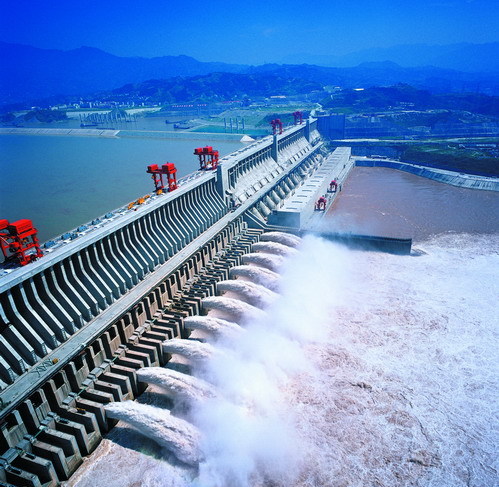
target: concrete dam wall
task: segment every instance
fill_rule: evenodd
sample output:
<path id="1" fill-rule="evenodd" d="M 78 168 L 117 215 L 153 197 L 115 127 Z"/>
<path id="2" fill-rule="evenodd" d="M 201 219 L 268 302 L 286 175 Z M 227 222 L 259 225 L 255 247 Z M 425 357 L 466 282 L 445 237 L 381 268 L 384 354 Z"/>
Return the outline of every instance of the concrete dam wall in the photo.
<path id="1" fill-rule="evenodd" d="M 437 181 L 455 186 L 460 187 L 490 191 L 499 191 L 499 179 L 495 177 L 480 176 L 471 174 L 462 173 L 404 162 L 392 160 L 360 157 L 355 157 L 355 165 L 363 167 L 382 167 L 399 170 Z"/>
<path id="2" fill-rule="evenodd" d="M 170 193 L 152 197 L 139 207 L 119 210 L 78 229 L 70 238 L 59 237 L 39 261 L 0 276 L 0 485 L 36 486 L 57 485 L 68 479 L 116 421 L 106 417 L 104 404 L 137 397 L 146 387 L 137 380 L 137 370 L 145 366 L 163 365 L 171 358 L 161 344 L 167 339 L 188 337 L 190 332 L 184 325 L 184 318 L 202 312 L 201 300 L 216 293 L 216 282 L 228 279 L 230 268 L 240 263 L 267 226 L 268 218 L 323 162 L 323 146 L 316 128 L 316 122 L 312 120 L 256 142 L 222 159 L 216 171 L 200 172 L 182 181 L 178 189 Z"/>

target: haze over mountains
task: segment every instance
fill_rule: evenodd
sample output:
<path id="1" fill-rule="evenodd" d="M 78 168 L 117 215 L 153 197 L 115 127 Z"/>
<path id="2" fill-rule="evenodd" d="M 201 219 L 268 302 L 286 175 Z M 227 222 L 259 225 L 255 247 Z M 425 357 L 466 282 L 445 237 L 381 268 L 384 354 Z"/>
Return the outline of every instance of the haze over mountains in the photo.
<path id="1" fill-rule="evenodd" d="M 29 46 L 0 42 L 0 101 L 2 105 L 34 101 L 50 97 L 69 95 L 85 95 L 97 92 L 117 89 L 126 84 L 137 84 L 148 80 L 200 76 L 218 72 L 238 74 L 263 79 L 266 75 L 279 77 L 287 80 L 298 79 L 322 85 L 332 84 L 350 88 L 372 86 L 384 86 L 400 82 L 435 91 L 479 91 L 490 94 L 499 94 L 499 43 L 483 44 L 463 44 L 448 46 L 425 46 L 421 45 L 397 46 L 387 49 L 372 49 L 340 57 L 304 55 L 286 57 L 296 64 L 252 66 L 198 61 L 190 56 L 168 56 L 152 58 L 132 57 L 119 57 L 95 48 L 85 47 L 68 51 L 41 49 Z M 313 64 L 335 64 L 339 67 L 314 66 Z M 234 76 L 233 80 L 242 80 L 241 76 Z"/>
<path id="2" fill-rule="evenodd" d="M 499 42 L 480 44 L 463 43 L 447 45 L 431 45 L 423 44 L 399 45 L 386 48 L 374 48 L 362 50 L 341 56 L 329 55 L 295 54 L 283 57 L 281 61 L 285 64 L 299 64 L 303 63 L 334 67 L 352 67 L 367 62 L 376 62 L 391 61 L 403 67 L 417 67 L 430 66 L 467 72 L 491 72 L 499 73 Z"/>

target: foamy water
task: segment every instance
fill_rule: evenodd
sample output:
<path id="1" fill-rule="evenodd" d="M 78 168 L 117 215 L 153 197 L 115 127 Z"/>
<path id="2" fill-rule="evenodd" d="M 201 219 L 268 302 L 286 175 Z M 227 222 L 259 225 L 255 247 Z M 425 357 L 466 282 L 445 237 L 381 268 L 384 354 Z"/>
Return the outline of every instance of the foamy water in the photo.
<path id="1" fill-rule="evenodd" d="M 308 465 L 297 485 L 349 485 L 488 486 L 497 485 L 497 411 L 496 398 L 498 370 L 497 363 L 498 297 L 499 238 L 449 234 L 417 246 L 427 254 L 417 257 L 402 257 L 372 253 L 355 253 L 355 263 L 350 266 L 344 302 L 335 307 L 336 318 L 330 322 L 327 344 L 307 346 L 307 355 L 315 362 L 316 374 L 298 377 L 288 391 L 289 400 L 305 413 L 300 416 L 297 425 L 309 446 Z"/>
<path id="2" fill-rule="evenodd" d="M 277 299 L 278 295 L 274 292 L 261 285 L 240 280 L 228 280 L 217 283 L 217 291 L 221 293 L 226 293 L 235 294 L 240 299 L 242 299 L 248 303 L 259 308 L 264 308 L 268 306 Z"/>
<path id="3" fill-rule="evenodd" d="M 158 444 L 165 447 L 173 453 L 180 461 L 193 465 L 197 465 L 202 458 L 200 455 L 199 446 L 201 439 L 199 432 L 189 423 L 183 420 L 170 415 L 166 410 L 159 408 L 130 401 L 126 401 L 118 403 L 111 403 L 105 406 L 107 417 L 121 420 L 135 427 L 143 434 L 147 436 L 151 436 Z"/>
<path id="4" fill-rule="evenodd" d="M 284 258 L 282 256 L 269 253 L 260 252 L 256 252 L 243 255 L 242 260 L 244 264 L 251 264 L 268 269 L 275 272 L 279 271 L 282 266 L 284 262 Z"/>
<path id="5" fill-rule="evenodd" d="M 140 453 L 136 437 L 128 450 L 124 439 L 111 444 L 105 439 L 83 471 L 68 485 L 117 487 L 148 486 L 251 486 L 332 487 L 377 485 L 391 487 L 410 485 L 423 487 L 490 486 L 497 484 L 497 360 L 499 236 L 444 235 L 416 245 L 419 256 L 401 256 L 353 251 L 317 239 L 305 238 L 302 251 L 285 265 L 281 285 L 282 298 L 273 304 L 266 317 L 249 325 L 243 339 L 228 342 L 231 352 L 209 361 L 206 373 L 222 396 L 209 402 L 211 408 L 199 408 L 191 419 L 203 433 L 202 447 L 205 457 L 199 470 L 170 465 L 163 459 Z"/>
<path id="6" fill-rule="evenodd" d="M 255 265 L 242 265 L 240 266 L 236 266 L 230 269 L 229 273 L 232 278 L 239 278 L 253 282 L 264 286 L 271 290 L 278 291 L 280 278 L 279 274 L 268 269 L 262 268 Z"/>
<path id="7" fill-rule="evenodd" d="M 187 329 L 194 330 L 200 330 L 209 334 L 216 338 L 225 337 L 232 337 L 244 333 L 244 329 L 236 323 L 222 319 L 209 316 L 192 316 L 184 318 L 184 325 Z"/>

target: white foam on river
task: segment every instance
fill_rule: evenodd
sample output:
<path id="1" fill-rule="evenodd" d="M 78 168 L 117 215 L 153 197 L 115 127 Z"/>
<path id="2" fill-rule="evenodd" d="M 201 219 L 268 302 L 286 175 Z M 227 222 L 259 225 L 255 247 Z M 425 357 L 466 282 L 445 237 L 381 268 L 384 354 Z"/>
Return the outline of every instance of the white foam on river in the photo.
<path id="1" fill-rule="evenodd" d="M 313 238 L 305 238 L 302 251 L 284 265 L 280 287 L 282 295 L 268 310 L 265 319 L 246 324 L 246 336 L 226 342 L 226 352 L 208 361 L 202 376 L 216 387 L 219 396 L 204 402 L 208 407 L 193 407 L 191 420 L 202 433 L 203 460 L 199 469 L 180 467 L 138 452 L 139 447 L 125 448 L 126 440 L 104 440 L 85 469 L 67 485 L 119 487 L 185 487 L 193 485 L 207 487 L 330 487 L 378 485 L 386 487 L 474 487 L 491 486 L 497 483 L 498 406 L 498 300 L 499 236 L 445 234 L 416 245 L 420 256 L 401 256 L 372 252 L 353 251 Z"/>

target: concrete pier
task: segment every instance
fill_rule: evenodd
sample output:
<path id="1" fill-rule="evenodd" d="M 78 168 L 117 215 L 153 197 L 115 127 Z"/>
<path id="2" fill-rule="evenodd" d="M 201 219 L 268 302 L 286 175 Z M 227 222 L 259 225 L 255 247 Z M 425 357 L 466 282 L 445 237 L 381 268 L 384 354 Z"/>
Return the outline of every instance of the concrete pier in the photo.
<path id="1" fill-rule="evenodd" d="M 285 199 L 283 203 L 278 209 L 274 209 L 268 218 L 268 223 L 275 226 L 292 228 L 298 230 L 312 229 L 316 226 L 317 222 L 333 203 L 350 171 L 354 166 L 349 147 L 339 147 L 321 163 L 309 168 L 304 168 L 305 172 L 301 173 L 305 182 L 292 196 Z M 327 200 L 324 211 L 317 212 L 314 205 L 321 196 Z M 329 192 L 329 187 L 332 180 L 336 180 L 337 186 L 334 192 Z"/>

